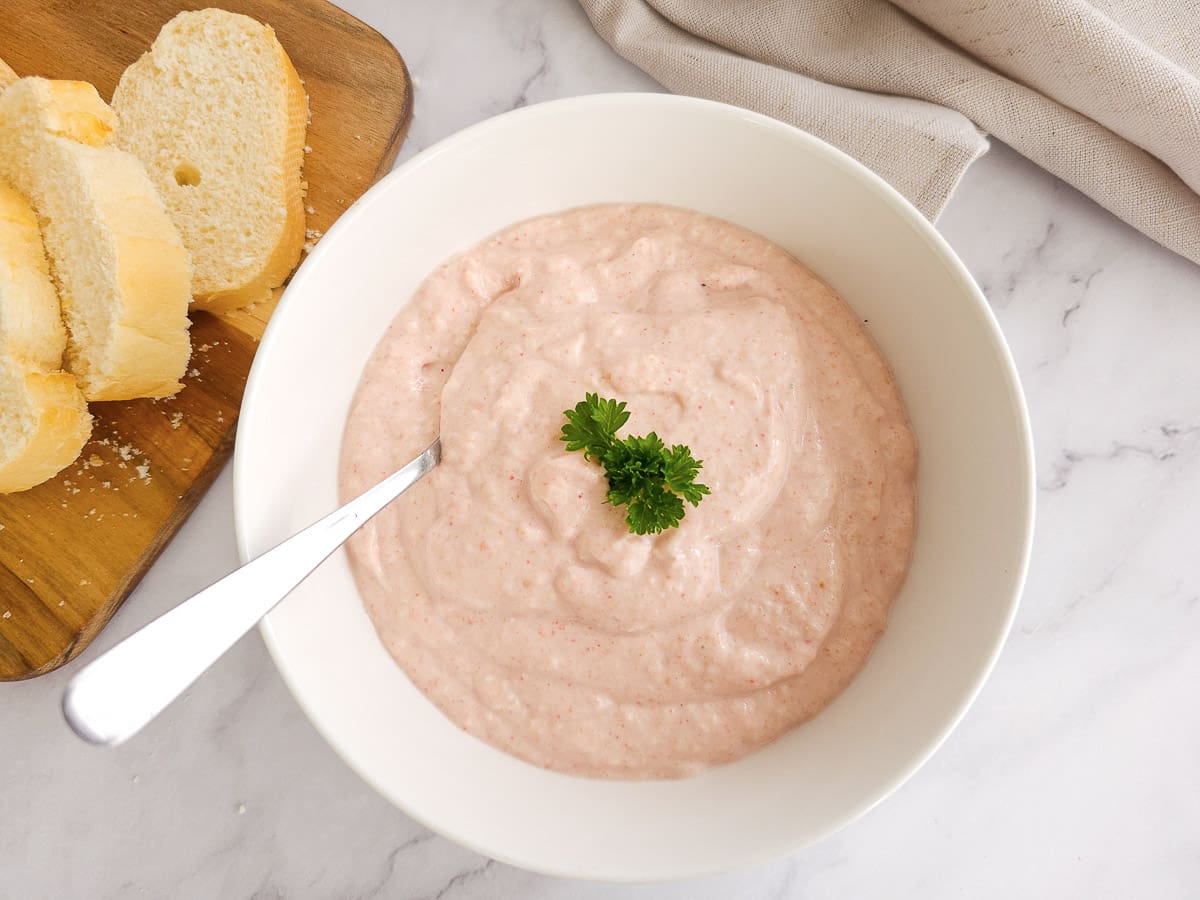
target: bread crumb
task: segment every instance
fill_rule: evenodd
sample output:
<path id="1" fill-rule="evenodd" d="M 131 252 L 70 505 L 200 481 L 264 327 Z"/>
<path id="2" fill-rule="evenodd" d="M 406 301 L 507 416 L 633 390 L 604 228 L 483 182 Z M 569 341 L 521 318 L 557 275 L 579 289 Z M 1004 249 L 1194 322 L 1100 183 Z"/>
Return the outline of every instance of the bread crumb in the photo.
<path id="1" fill-rule="evenodd" d="M 193 366 L 187 373 L 189 377 L 195 378 L 199 376 L 199 370 Z"/>
<path id="2" fill-rule="evenodd" d="M 305 207 L 305 210 L 308 215 L 315 215 L 315 208 L 310 205 Z"/>
<path id="3" fill-rule="evenodd" d="M 87 579 L 81 579 L 79 582 L 79 586 L 88 586 L 91 582 Z"/>
<path id="4" fill-rule="evenodd" d="M 310 145 L 305 145 L 302 151 L 306 154 L 310 154 L 312 151 L 312 149 Z"/>
<path id="5" fill-rule="evenodd" d="M 197 352 L 206 353 L 212 349 L 212 345 L 205 343 L 196 348 Z"/>
<path id="6" fill-rule="evenodd" d="M 180 427 L 184 417 L 182 412 L 177 411 L 170 416 L 169 423 L 171 428 L 176 430 Z"/>
<path id="7" fill-rule="evenodd" d="M 118 448 L 118 453 L 122 460 L 128 461 L 133 458 L 135 452 L 130 444 L 126 444 Z"/>
<path id="8" fill-rule="evenodd" d="M 0 618 L 7 619 L 11 618 L 11 611 L 6 611 L 5 611 Z"/>
<path id="9" fill-rule="evenodd" d="M 109 481 L 104 481 L 101 483 L 101 487 L 105 489 L 111 489 L 111 482 Z"/>
<path id="10" fill-rule="evenodd" d="M 139 478 L 140 478 L 144 481 L 150 481 L 150 467 L 149 463 L 144 463 L 136 466 L 135 470 Z"/>
<path id="11" fill-rule="evenodd" d="M 96 454 L 92 454 L 88 460 L 88 465 L 92 467 L 100 467 L 104 465 L 104 461 Z"/>
<path id="12" fill-rule="evenodd" d="M 65 601 L 64 600 L 60 600 L 58 603 L 59 608 L 60 607 L 62 607 L 65 605 Z"/>
<path id="13" fill-rule="evenodd" d="M 247 808 L 245 803 L 239 803 L 236 808 L 237 814 L 240 816 L 245 814 Z"/>

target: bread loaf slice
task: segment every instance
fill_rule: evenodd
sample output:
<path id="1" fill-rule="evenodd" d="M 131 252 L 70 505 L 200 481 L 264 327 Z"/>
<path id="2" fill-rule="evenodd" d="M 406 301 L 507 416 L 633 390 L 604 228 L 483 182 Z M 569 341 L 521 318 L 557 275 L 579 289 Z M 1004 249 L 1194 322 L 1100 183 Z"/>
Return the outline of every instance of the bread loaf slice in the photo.
<path id="1" fill-rule="evenodd" d="M 65 363 L 88 400 L 116 400 L 173 395 L 178 390 L 190 353 L 187 315 L 191 274 L 188 253 L 139 161 L 108 144 L 116 118 L 89 83 L 22 78 L 0 94 L 0 174 L 29 199 L 42 224 L 45 244 L 67 328 Z"/>
<path id="2" fill-rule="evenodd" d="M 14 71 L 0 58 L 0 91 L 16 81 L 18 77 Z"/>
<path id="3" fill-rule="evenodd" d="M 118 117 L 117 143 L 142 160 L 182 235 L 193 261 L 193 303 L 198 308 L 221 311 L 267 299 L 298 263 L 305 235 L 301 174 L 308 103 L 296 72 L 271 28 L 246 16 L 216 9 L 179 13 L 162 28 L 151 49 L 125 71 L 114 94 L 113 105 Z"/>
<path id="4" fill-rule="evenodd" d="M 25 490 L 52 477 L 76 459 L 91 433 L 92 421 L 73 376 L 60 371 L 66 338 L 34 211 L 12 186 L 0 179 L 0 494 Z"/>

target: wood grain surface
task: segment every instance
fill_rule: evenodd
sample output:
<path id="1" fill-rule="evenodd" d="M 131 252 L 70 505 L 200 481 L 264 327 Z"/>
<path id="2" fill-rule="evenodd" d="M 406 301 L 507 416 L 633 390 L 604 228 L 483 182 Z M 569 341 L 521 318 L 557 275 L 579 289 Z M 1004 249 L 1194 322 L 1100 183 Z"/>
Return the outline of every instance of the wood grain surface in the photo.
<path id="1" fill-rule="evenodd" d="M 230 454 L 242 393 L 258 341 L 274 301 L 218 317 L 202 313 L 193 314 L 193 354 L 184 388 L 174 399 L 91 404 L 96 430 L 79 460 L 56 478 L 32 490 L 0 497 L 0 680 L 24 679 L 51 671 L 76 656 L 105 625 L 197 503 Z M 107 101 L 125 67 L 146 51 L 163 24 L 179 11 L 217 5 L 271 24 L 304 82 L 311 111 L 305 168 L 307 227 L 320 234 L 394 162 L 411 116 L 411 86 L 403 61 L 385 37 L 324 0 L 103 0 L 1 0 L 0 56 L 20 74 L 92 81 Z"/>

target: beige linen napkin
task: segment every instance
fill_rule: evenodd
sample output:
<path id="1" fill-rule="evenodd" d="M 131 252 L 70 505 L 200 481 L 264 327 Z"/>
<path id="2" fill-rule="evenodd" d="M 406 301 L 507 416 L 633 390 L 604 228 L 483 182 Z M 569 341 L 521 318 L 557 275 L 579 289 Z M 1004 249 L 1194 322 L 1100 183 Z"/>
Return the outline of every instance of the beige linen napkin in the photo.
<path id="1" fill-rule="evenodd" d="M 930 218 L 937 218 L 968 165 L 988 148 L 983 132 L 991 133 L 1169 249 L 1200 264 L 1200 0 L 752 0 L 580 0 L 597 30 L 617 51 L 673 91 L 735 103 L 790 122 L 838 146 L 883 176 Z"/>

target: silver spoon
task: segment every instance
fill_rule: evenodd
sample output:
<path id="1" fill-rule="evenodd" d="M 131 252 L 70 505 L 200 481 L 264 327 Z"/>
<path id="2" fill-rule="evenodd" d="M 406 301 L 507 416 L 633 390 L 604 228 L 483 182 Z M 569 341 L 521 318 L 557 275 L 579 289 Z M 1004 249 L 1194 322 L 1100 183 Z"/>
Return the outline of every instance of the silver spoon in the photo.
<path id="1" fill-rule="evenodd" d="M 419 456 L 350 502 L 200 592 L 114 646 L 75 675 L 64 690 L 62 710 L 71 728 L 83 739 L 94 744 L 114 746 L 128 739 L 153 719 L 366 522 L 436 466 L 441 460 L 440 437 Z"/>

